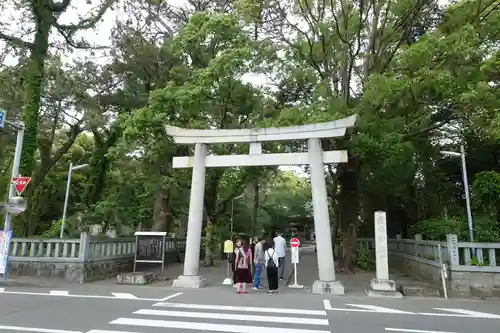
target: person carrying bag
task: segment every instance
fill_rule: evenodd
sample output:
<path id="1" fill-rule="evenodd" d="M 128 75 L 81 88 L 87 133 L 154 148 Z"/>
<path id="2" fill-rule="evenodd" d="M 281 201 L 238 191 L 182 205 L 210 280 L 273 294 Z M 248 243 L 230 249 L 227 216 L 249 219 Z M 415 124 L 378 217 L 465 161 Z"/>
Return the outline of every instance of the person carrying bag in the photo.
<path id="1" fill-rule="evenodd" d="M 265 254 L 265 262 L 268 280 L 269 288 L 268 294 L 274 294 L 278 293 L 279 280 L 278 271 L 279 263 L 279 259 L 278 255 L 275 250 L 273 240 L 268 245 Z"/>

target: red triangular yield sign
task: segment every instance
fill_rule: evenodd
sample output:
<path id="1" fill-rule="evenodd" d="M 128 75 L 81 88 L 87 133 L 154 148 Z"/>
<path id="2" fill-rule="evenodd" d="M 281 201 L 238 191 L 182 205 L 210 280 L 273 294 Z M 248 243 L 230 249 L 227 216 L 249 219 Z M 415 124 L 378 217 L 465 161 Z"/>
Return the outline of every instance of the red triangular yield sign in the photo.
<path id="1" fill-rule="evenodd" d="M 17 194 L 20 196 L 25 189 L 26 187 L 29 183 L 31 179 L 31 177 L 13 177 L 12 179 L 12 183 L 14 184 Z"/>

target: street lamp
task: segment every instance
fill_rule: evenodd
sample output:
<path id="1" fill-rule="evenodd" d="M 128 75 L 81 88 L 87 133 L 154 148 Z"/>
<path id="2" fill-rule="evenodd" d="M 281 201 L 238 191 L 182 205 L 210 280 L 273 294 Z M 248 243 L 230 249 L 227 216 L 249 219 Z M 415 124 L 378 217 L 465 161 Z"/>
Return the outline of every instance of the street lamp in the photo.
<path id="1" fill-rule="evenodd" d="M 242 194 L 232 199 L 231 204 L 231 216 L 230 220 L 231 224 L 230 229 L 231 233 L 231 237 L 233 236 L 234 218 L 234 201 L 243 197 L 244 197 L 244 194 Z"/>
<path id="2" fill-rule="evenodd" d="M 61 240 L 63 238 L 65 222 L 66 218 L 67 208 L 69 197 L 70 188 L 72 173 L 74 171 L 85 168 L 89 166 L 89 164 L 84 164 L 75 166 L 74 167 L 72 163 L 70 163 L 68 173 L 66 191 L 65 195 L 65 199 L 63 209 L 62 223 L 61 224 L 60 236 Z"/>
<path id="3" fill-rule="evenodd" d="M 456 157 L 460 157 L 461 159 L 462 169 L 463 183 L 466 201 L 467 216 L 468 222 L 468 228 L 469 242 L 474 242 L 473 229 L 473 224 L 471 208 L 468 181 L 466 164 L 465 151 L 463 144 L 460 147 L 460 153 L 451 151 L 441 151 L 440 153 L 444 155 Z"/>

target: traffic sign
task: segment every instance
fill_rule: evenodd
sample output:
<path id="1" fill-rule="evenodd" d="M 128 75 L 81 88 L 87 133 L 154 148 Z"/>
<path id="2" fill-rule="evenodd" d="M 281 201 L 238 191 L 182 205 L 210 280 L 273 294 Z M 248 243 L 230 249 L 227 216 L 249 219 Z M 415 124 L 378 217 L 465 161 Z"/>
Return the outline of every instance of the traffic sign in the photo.
<path id="1" fill-rule="evenodd" d="M 300 246 L 300 242 L 299 239 L 294 237 L 290 241 L 290 246 L 293 248 L 298 248 Z"/>
<path id="2" fill-rule="evenodd" d="M 297 247 L 292 247 L 291 250 L 291 260 L 292 264 L 296 264 L 299 263 L 299 248 Z"/>
<path id="3" fill-rule="evenodd" d="M 0 129 L 3 128 L 4 128 L 6 115 L 6 111 L 2 109 L 0 109 Z"/>
<path id="4" fill-rule="evenodd" d="M 29 183 L 31 179 L 31 177 L 13 177 L 12 179 L 12 183 L 14 184 L 16 191 L 20 197 L 21 193 L 22 194 L 26 187 Z"/>

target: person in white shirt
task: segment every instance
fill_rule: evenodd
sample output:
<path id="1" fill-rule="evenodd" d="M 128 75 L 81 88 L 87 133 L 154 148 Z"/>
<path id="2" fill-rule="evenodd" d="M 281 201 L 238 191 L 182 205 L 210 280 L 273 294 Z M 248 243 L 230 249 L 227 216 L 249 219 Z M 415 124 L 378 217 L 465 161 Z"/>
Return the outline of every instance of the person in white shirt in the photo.
<path id="1" fill-rule="evenodd" d="M 282 233 L 278 233 L 276 237 L 273 239 L 274 243 L 274 246 L 279 259 L 278 271 L 278 275 L 280 280 L 283 280 L 284 271 L 285 267 L 285 255 L 286 241 L 284 237 L 283 239 Z"/>
<path id="2" fill-rule="evenodd" d="M 279 258 L 273 241 L 269 241 L 266 245 L 265 256 L 264 254 L 265 260 L 265 264 L 267 273 L 269 289 L 268 294 L 274 294 L 278 293 L 278 287 L 279 283 L 278 276 Z"/>

